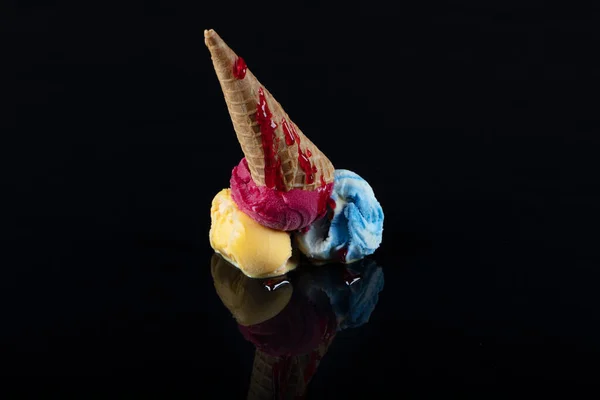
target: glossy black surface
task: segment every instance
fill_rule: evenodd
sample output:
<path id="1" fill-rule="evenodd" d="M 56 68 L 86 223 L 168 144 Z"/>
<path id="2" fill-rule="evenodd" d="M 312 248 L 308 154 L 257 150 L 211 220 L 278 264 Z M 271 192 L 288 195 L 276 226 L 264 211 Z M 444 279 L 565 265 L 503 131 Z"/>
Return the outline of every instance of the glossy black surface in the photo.
<path id="1" fill-rule="evenodd" d="M 276 6 L 139 1 L 93 6 L 84 2 L 21 5 L 6 25 L 13 33 L 4 59 L 13 68 L 5 94 L 10 98 L 3 131 L 2 268 L 0 274 L 2 317 L 1 358 L 6 376 L 23 377 L 40 384 L 20 386 L 20 390 L 46 390 L 77 391 L 81 399 L 105 388 L 108 393 L 153 394 L 165 398 L 246 398 L 255 353 L 215 290 L 210 266 L 213 253 L 208 242 L 211 197 L 228 184 L 230 172 L 242 157 L 201 32 L 213 27 L 247 63 L 302 129 L 338 167 L 354 170 L 370 182 L 385 211 L 384 242 L 372 258 L 385 274 L 385 286 L 367 325 L 339 332 L 308 388 L 308 399 L 379 396 L 383 398 L 518 397 L 524 392 L 508 388 L 525 382 L 543 388 L 559 383 L 575 387 L 598 380 L 599 235 L 597 75 L 597 14 L 521 3 L 397 5 L 370 2 L 359 9 L 308 2 Z M 108 388 L 118 381 L 124 386 L 118 393 Z"/>

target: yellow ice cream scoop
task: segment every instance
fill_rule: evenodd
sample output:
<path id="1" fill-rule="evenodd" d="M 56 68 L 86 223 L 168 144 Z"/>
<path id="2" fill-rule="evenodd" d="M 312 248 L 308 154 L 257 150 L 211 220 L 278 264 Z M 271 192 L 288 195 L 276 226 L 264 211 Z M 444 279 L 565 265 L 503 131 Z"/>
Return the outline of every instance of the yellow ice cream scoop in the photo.
<path id="1" fill-rule="evenodd" d="M 211 247 L 243 272 L 246 276 L 256 278 L 264 278 L 282 275 L 295 268 L 297 264 L 296 257 L 292 257 L 292 250 L 290 234 L 284 231 L 280 231 L 268 228 L 258 223 L 238 209 L 232 198 L 230 189 L 223 189 L 213 199 L 211 209 L 211 225 L 209 236 Z"/>

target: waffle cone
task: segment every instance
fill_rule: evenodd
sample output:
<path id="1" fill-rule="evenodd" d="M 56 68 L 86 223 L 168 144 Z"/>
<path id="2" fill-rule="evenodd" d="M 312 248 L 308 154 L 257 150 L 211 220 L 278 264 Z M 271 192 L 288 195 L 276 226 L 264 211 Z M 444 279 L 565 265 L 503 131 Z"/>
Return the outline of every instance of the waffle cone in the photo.
<path id="1" fill-rule="evenodd" d="M 273 120 L 277 126 L 274 131 L 274 155 L 281 161 L 279 167 L 286 191 L 293 189 L 314 190 L 323 185 L 322 181 L 331 184 L 334 180 L 334 167 L 327 157 L 312 143 L 292 121 L 284 110 L 271 94 L 258 80 L 248 68 L 244 78 L 238 80 L 234 75 L 234 66 L 238 57 L 219 36 L 214 30 L 204 30 L 205 43 L 210 52 L 216 73 L 221 86 L 237 138 L 247 161 L 253 181 L 259 186 L 266 186 L 265 169 L 265 156 L 261 128 L 257 120 L 259 93 L 261 87 Z M 309 157 L 310 165 L 316 167 L 316 172 L 312 180 L 308 178 L 299 161 L 300 151 Z M 286 144 L 283 120 L 295 130 L 300 140 L 290 145 Z"/>

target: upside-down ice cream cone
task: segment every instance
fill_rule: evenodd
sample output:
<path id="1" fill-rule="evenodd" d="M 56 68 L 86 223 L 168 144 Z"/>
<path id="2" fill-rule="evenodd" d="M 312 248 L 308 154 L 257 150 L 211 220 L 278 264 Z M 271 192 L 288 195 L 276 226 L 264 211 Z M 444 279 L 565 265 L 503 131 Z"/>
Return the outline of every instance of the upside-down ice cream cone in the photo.
<path id="1" fill-rule="evenodd" d="M 288 191 L 293 189 L 314 190 L 334 181 L 334 167 L 327 157 L 314 145 L 292 121 L 282 107 L 246 66 L 242 58 L 238 57 L 213 29 L 204 31 L 205 43 L 210 51 L 213 62 L 237 136 L 248 164 L 253 181 L 259 186 L 265 186 L 283 191 Z"/>

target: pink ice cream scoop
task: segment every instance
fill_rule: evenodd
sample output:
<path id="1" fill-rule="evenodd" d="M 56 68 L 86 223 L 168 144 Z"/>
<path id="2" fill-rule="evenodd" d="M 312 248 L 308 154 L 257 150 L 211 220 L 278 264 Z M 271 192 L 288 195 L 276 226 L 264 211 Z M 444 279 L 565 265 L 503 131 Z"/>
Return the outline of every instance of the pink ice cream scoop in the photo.
<path id="1" fill-rule="evenodd" d="M 265 186 L 258 186 L 253 180 L 246 160 L 244 157 L 234 169 L 230 180 L 231 194 L 239 209 L 259 223 L 270 228 L 278 230 L 291 231 L 307 228 L 311 223 L 325 215 L 327 208 L 327 203 L 333 188 L 333 183 L 325 184 L 314 190 L 293 189 L 286 192 Z"/>

